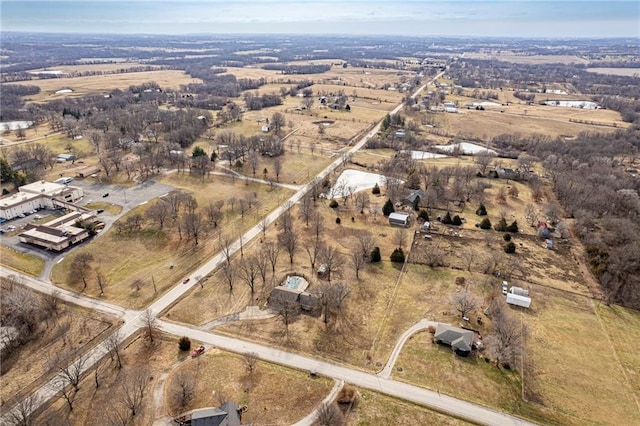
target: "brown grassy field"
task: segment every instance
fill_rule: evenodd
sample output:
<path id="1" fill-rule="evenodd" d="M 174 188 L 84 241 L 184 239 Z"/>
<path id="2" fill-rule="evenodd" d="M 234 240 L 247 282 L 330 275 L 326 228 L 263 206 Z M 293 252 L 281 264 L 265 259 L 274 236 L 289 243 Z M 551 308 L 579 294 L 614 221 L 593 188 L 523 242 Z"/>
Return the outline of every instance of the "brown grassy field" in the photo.
<path id="1" fill-rule="evenodd" d="M 17 251 L 4 245 L 0 245 L 0 258 L 2 261 L 2 265 L 27 274 L 33 276 L 39 276 L 44 268 L 44 260 L 40 257 L 26 253 Z"/>
<path id="2" fill-rule="evenodd" d="M 467 425 L 467 422 L 440 414 L 422 407 L 415 405 L 364 389 L 358 389 L 358 400 L 355 408 L 347 412 L 346 417 L 346 424 L 350 426 L 376 426 L 381 424 L 402 426 L 425 425 Z"/>
<path id="3" fill-rule="evenodd" d="M 40 93 L 25 100 L 29 101 L 40 102 L 63 98 L 66 96 L 80 96 L 96 92 L 101 93 L 116 89 L 126 89 L 132 85 L 137 85 L 152 81 L 164 88 L 177 88 L 183 84 L 202 82 L 200 80 L 192 78 L 182 71 L 166 70 L 157 71 L 141 72 L 69 78 L 59 78 L 29 81 L 29 84 L 35 85 L 41 88 Z M 55 94 L 56 91 L 67 88 L 71 88 L 74 92 L 70 94 Z"/>
<path id="4" fill-rule="evenodd" d="M 114 227 L 103 236 L 82 247 L 55 266 L 52 275 L 52 280 L 59 285 L 79 291 L 83 284 L 70 285 L 67 280 L 73 259 L 80 253 L 91 253 L 94 258 L 92 265 L 93 270 L 98 269 L 104 273 L 108 283 L 102 297 L 126 306 L 139 308 L 147 305 L 157 296 L 179 281 L 191 270 L 218 251 L 218 233 L 223 230 L 235 238 L 259 221 L 259 217 L 271 211 L 275 206 L 284 201 L 289 191 L 279 188 L 253 183 L 246 185 L 236 178 L 235 183 L 230 179 L 221 177 L 211 177 L 203 182 L 200 178 L 179 174 L 171 174 L 160 180 L 173 186 L 194 194 L 201 207 L 212 201 L 223 199 L 227 200 L 233 196 L 240 198 L 248 194 L 257 199 L 257 206 L 246 212 L 243 220 L 236 204 L 233 211 L 228 203 L 223 209 L 224 218 L 214 230 L 196 246 L 192 242 L 178 241 L 176 234 L 169 224 L 161 233 L 147 224 L 139 234 L 129 235 L 120 235 Z M 92 274 L 85 293 L 92 296 L 98 296 L 100 292 Z M 129 215 L 137 213 L 143 214 L 149 204 L 135 208 Z M 139 290 L 131 284 L 140 279 L 144 283 Z M 169 268 L 170 263 L 174 263 L 174 268 Z M 124 244 L 128 250 L 121 250 Z M 156 294 L 152 284 L 157 288 Z"/>
<path id="5" fill-rule="evenodd" d="M 616 75 L 621 76 L 635 76 L 640 75 L 640 68 L 615 68 L 599 67 L 594 68 L 587 68 L 586 71 L 599 74 Z"/>
<path id="6" fill-rule="evenodd" d="M 11 406 L 39 386 L 43 384 L 53 376 L 55 372 L 49 364 L 55 355 L 75 356 L 75 351 L 84 352 L 102 340 L 112 326 L 113 320 L 103 315 L 68 304 L 59 301 L 57 313 L 48 319 L 40 323 L 33 339 L 16 349 L 8 356 L 2 360 L 2 385 L 0 389 L 0 396 L 1 406 Z M 7 284 L 3 279 L 2 291 L 6 298 L 9 293 Z M 41 300 L 40 293 L 27 291 Z"/>
<path id="7" fill-rule="evenodd" d="M 220 405 L 218 398 L 222 395 L 229 400 L 248 407 L 242 418 L 243 423 L 259 425 L 288 425 L 296 422 L 311 412 L 331 390 L 334 381 L 324 378 L 310 378 L 307 372 L 290 369 L 258 360 L 253 372 L 249 372 L 242 355 L 225 352 L 212 348 L 195 360 L 189 359 L 171 372 L 165 390 L 165 402 L 170 394 L 170 390 L 177 374 L 190 374 L 197 378 L 194 401 L 186 408 L 194 408 Z"/>

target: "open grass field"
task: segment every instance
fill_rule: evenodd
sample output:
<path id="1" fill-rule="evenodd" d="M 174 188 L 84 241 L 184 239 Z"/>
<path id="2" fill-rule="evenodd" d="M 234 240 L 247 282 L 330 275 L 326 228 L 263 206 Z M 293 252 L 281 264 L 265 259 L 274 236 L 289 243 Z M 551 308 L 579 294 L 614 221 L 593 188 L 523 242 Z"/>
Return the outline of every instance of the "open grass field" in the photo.
<path id="1" fill-rule="evenodd" d="M 237 204 L 232 208 L 229 203 L 223 208 L 224 216 L 218 227 L 214 229 L 196 247 L 193 242 L 180 241 L 174 227 L 168 223 L 162 232 L 147 222 L 140 232 L 133 234 L 119 234 L 115 228 L 108 230 L 106 234 L 81 247 L 54 267 L 51 279 L 58 285 L 78 291 L 82 289 L 82 283 L 71 285 L 68 280 L 69 272 L 74 258 L 80 253 L 89 253 L 93 256 L 92 271 L 99 270 L 103 272 L 108 283 L 101 297 L 126 306 L 139 308 L 145 306 L 169 288 L 183 279 L 186 274 L 218 251 L 218 235 L 222 230 L 235 238 L 258 222 L 260 218 L 286 199 L 290 191 L 262 184 L 250 183 L 246 184 L 237 179 L 233 182 L 230 178 L 210 177 L 203 182 L 201 178 L 174 173 L 160 180 L 187 192 L 192 192 L 201 207 L 215 200 L 228 200 L 232 197 L 242 198 L 248 195 L 258 202 L 242 218 Z M 85 294 L 97 297 L 101 291 L 95 282 L 95 273 L 92 273 Z M 150 204 L 135 208 L 122 219 L 137 213 L 143 214 Z M 140 279 L 141 286 L 133 284 Z"/>
<path id="2" fill-rule="evenodd" d="M 594 68 L 587 68 L 585 71 L 600 74 L 615 75 L 622 76 L 631 76 L 631 77 L 640 75 L 640 68 L 615 68 L 599 67 Z"/>
<path id="3" fill-rule="evenodd" d="M 225 352 L 212 348 L 196 359 L 188 359 L 172 372 L 167 380 L 165 390 L 165 402 L 178 374 L 189 374 L 196 377 L 195 398 L 188 408 L 198 408 L 216 406 L 220 404 L 219 400 L 223 394 L 225 399 L 247 406 L 247 410 L 242 417 L 242 422 L 258 425 L 290 425 L 308 415 L 324 398 L 330 392 L 334 381 L 324 378 L 310 378 L 308 372 L 289 369 L 262 361 L 258 361 L 253 372 L 249 372 L 245 361 L 242 355 Z"/>
<path id="4" fill-rule="evenodd" d="M 40 102 L 63 98 L 67 96 L 79 96 L 94 93 L 103 93 L 115 89 L 126 89 L 132 85 L 137 85 L 153 81 L 163 88 L 178 88 L 181 84 L 197 83 L 202 82 L 198 79 L 193 79 L 182 71 L 172 70 L 155 71 L 115 74 L 82 77 L 66 78 L 59 78 L 40 80 L 33 80 L 28 83 L 31 85 L 35 85 L 41 88 L 40 93 L 25 100 L 29 101 Z M 55 94 L 56 91 L 67 88 L 72 89 L 74 93 L 66 94 Z"/>
<path id="5" fill-rule="evenodd" d="M 39 323 L 33 339 L 13 351 L 9 356 L 5 356 L 2 361 L 2 385 L 0 389 L 0 406 L 5 407 L 11 406 L 51 378 L 55 373 L 49 364 L 56 355 L 75 356 L 76 351 L 81 351 L 89 349 L 102 340 L 114 322 L 108 317 L 59 301 L 57 312 L 48 319 Z M 2 286 L 2 291 L 5 298 L 9 293 L 7 283 L 3 281 Z M 27 291 L 40 299 L 39 293 Z"/>
<path id="6" fill-rule="evenodd" d="M 382 424 L 403 426 L 424 425 L 445 425 L 449 426 L 458 425 L 467 425 L 468 423 L 464 421 L 443 415 L 420 406 L 415 405 L 364 389 L 358 389 L 358 400 L 354 408 L 345 415 L 347 426 L 377 426 Z"/>
<path id="7" fill-rule="evenodd" d="M 4 245 L 0 244 L 0 258 L 2 262 L 2 265 L 27 274 L 38 277 L 44 268 L 44 259 L 38 256 L 22 252 L 17 251 Z"/>

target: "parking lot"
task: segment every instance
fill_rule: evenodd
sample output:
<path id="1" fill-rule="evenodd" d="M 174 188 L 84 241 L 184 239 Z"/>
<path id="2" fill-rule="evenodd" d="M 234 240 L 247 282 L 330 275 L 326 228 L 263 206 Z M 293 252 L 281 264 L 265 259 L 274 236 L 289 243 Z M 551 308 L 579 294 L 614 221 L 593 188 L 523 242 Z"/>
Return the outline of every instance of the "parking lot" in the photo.
<path id="1" fill-rule="evenodd" d="M 169 192 L 175 189 L 168 185 L 148 181 L 133 187 L 125 187 L 117 185 L 100 184 L 85 180 L 74 180 L 68 185 L 82 188 L 84 192 L 84 198 L 77 204 L 84 206 L 93 202 L 103 202 L 118 205 L 124 207 L 119 215 L 114 215 L 105 211 L 98 214 L 99 219 L 104 222 L 107 228 L 115 222 L 121 215 L 134 208 Z M 41 223 L 51 220 L 51 215 L 60 212 L 55 210 L 41 209 L 35 213 L 13 219 L 0 224 L 0 243 L 21 252 L 31 252 L 50 259 L 56 257 L 58 253 L 49 252 L 37 247 L 20 243 L 18 235 L 27 224 L 36 221 Z"/>

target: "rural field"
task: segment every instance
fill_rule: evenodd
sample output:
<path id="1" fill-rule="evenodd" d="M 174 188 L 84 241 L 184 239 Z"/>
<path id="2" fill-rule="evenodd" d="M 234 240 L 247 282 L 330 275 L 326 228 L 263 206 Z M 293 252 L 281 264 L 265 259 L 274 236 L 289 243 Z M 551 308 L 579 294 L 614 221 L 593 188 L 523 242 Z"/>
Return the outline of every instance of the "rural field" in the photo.
<path id="1" fill-rule="evenodd" d="M 589 62 L 585 59 L 574 55 L 518 55 L 506 52 L 497 52 L 495 53 L 472 53 L 468 54 L 468 58 L 485 59 L 495 59 L 506 62 L 535 65 L 560 63 L 563 64 L 569 64 L 573 63 L 578 64 L 586 64 Z"/>
<path id="2" fill-rule="evenodd" d="M 34 102 L 44 102 L 63 98 L 67 96 L 79 96 L 97 93 L 102 93 L 115 89 L 119 89 L 123 90 L 133 85 L 140 85 L 144 83 L 153 82 L 157 83 L 160 87 L 176 89 L 181 85 L 200 82 L 200 80 L 192 78 L 182 71 L 172 70 L 162 70 L 158 71 L 153 71 L 113 74 L 79 77 L 44 79 L 45 80 L 31 80 L 28 84 L 38 86 L 41 90 L 40 94 L 30 96 L 28 100 Z M 64 89 L 72 89 L 73 93 L 56 94 L 55 92 Z"/>

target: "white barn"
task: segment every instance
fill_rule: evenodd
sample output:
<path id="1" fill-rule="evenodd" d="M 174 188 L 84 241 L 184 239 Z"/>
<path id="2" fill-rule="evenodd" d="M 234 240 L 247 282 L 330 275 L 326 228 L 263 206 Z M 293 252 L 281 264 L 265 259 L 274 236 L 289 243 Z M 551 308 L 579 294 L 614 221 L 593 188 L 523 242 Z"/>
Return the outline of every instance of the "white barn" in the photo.
<path id="1" fill-rule="evenodd" d="M 405 227 L 409 225 L 409 221 L 410 215 L 409 213 L 400 213 L 394 212 L 389 215 L 389 224 L 392 225 L 401 226 Z"/>

